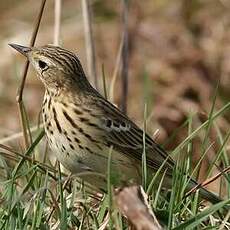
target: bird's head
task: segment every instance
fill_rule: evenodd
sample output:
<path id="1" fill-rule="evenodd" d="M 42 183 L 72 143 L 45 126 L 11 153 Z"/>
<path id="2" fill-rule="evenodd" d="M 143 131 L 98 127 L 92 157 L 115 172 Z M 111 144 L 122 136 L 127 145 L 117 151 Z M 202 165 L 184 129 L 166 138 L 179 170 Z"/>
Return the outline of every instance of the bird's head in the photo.
<path id="1" fill-rule="evenodd" d="M 48 45 L 40 47 L 35 47 L 31 48 L 15 44 L 8 44 L 22 54 L 27 58 L 34 68 L 37 74 L 40 78 L 44 84 L 47 89 L 51 91 L 63 90 L 68 89 L 66 90 L 70 90 L 73 88 L 83 88 L 89 85 L 88 81 L 85 76 L 83 69 L 79 60 L 75 54 L 65 49 L 56 46 Z"/>

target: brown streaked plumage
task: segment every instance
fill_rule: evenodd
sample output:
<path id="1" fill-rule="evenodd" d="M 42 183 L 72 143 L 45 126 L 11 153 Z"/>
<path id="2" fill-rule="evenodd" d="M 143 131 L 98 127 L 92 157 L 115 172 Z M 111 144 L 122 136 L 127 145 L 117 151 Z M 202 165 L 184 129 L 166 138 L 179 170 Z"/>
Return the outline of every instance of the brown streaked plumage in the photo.
<path id="1" fill-rule="evenodd" d="M 80 62 L 78 58 L 73 53 L 62 48 L 48 45 L 48 46 L 30 48 L 13 44 L 9 44 L 14 48 L 27 57 L 45 86 L 46 91 L 45 93 L 42 112 L 45 129 L 51 149 L 55 152 L 58 159 L 67 169 L 81 177 L 87 181 L 102 189 L 106 189 L 106 179 L 108 155 L 112 145 L 112 154 L 111 167 L 113 178 L 113 184 L 118 185 L 124 181 L 132 181 L 137 183 L 141 183 L 141 166 L 143 147 L 143 131 L 125 115 L 120 112 L 117 108 L 104 98 L 91 86 L 86 77 Z M 157 171 L 164 161 L 168 159 L 162 169 L 166 171 L 165 183 L 166 188 L 172 186 L 172 174 L 175 163 L 161 147 L 156 143 L 146 133 L 145 138 L 146 159 L 148 170 L 148 178 Z M 219 198 L 205 189 L 200 190 L 202 197 L 214 203 L 219 202 Z M 196 185 L 195 181 L 191 179 L 188 189 Z"/>

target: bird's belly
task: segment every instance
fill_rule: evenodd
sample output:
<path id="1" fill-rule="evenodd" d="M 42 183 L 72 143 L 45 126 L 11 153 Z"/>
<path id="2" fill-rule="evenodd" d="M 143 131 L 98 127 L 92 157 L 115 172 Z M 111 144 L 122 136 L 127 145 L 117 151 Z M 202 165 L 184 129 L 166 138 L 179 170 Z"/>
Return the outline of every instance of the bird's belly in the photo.
<path id="1" fill-rule="evenodd" d="M 115 185 L 119 185 L 130 180 L 137 182 L 140 182 L 140 169 L 137 164 L 131 160 L 123 154 L 111 149 L 108 147 L 104 147 L 100 149 L 95 145 L 90 142 L 81 145 L 68 140 L 72 140 L 75 138 L 68 138 L 64 135 L 60 135 L 57 130 L 51 135 L 47 129 L 48 141 L 53 152 L 56 154 L 57 158 L 66 169 L 87 181 L 92 184 L 98 187 L 102 188 L 106 187 L 107 180 L 108 174 L 108 167 L 110 167 L 111 175 L 110 173 L 111 182 Z M 109 165 L 108 159 L 109 153 L 111 151 L 111 160 Z"/>
<path id="2" fill-rule="evenodd" d="M 56 156 L 59 162 L 67 169 L 72 173 L 80 173 L 86 171 L 90 171 L 91 169 L 85 165 L 82 159 L 83 154 L 81 149 L 74 145 L 72 143 L 72 146 L 74 146 L 74 150 L 70 147 L 70 143 L 69 142 L 64 135 L 60 135 L 54 132 L 52 135 L 48 132 L 46 132 L 47 134 L 48 142 L 52 151 Z"/>
<path id="3" fill-rule="evenodd" d="M 106 182 L 108 169 L 108 159 L 110 148 L 103 143 L 103 139 L 98 129 L 85 124 L 76 117 L 74 119 L 70 118 L 75 116 L 70 111 L 66 118 L 60 105 L 55 107 L 55 109 L 50 109 L 51 112 L 48 113 L 49 110 L 48 105 L 44 106 L 43 121 L 49 144 L 53 152 L 64 167 L 72 173 L 76 174 L 85 180 L 95 185 L 103 185 L 102 187 L 106 186 Z M 110 170 L 111 172 L 110 177 L 113 184 L 119 184 L 123 182 L 127 182 L 130 179 L 140 183 L 140 169 L 139 164 L 126 156 L 126 153 L 122 153 L 112 150 L 111 155 Z M 50 108 L 52 108 L 52 103 Z"/>

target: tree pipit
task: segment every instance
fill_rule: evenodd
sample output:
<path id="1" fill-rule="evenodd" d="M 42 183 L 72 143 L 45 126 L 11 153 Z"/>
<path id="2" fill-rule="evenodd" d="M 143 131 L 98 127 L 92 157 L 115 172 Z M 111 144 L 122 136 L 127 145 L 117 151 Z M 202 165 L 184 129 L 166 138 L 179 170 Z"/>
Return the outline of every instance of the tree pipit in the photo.
<path id="1" fill-rule="evenodd" d="M 112 181 L 115 186 L 130 180 L 136 183 L 141 183 L 143 144 L 143 131 L 117 108 L 97 92 L 90 84 L 86 77 L 80 62 L 76 55 L 69 51 L 59 47 L 49 45 L 31 48 L 13 44 L 9 44 L 15 49 L 28 58 L 44 85 L 46 89 L 42 109 L 43 119 L 45 130 L 50 146 L 63 166 L 73 173 L 101 189 L 105 190 L 107 185 L 106 178 L 109 152 L 112 151 L 111 164 L 111 169 Z M 172 185 L 172 174 L 175 163 L 163 149 L 156 143 L 152 139 L 149 135 L 145 134 L 145 147 L 148 176 L 151 180 L 152 175 L 160 168 L 163 162 L 162 172 L 166 170 L 164 182 L 164 186 L 168 188 Z M 200 193 L 203 198 L 208 200 L 213 203 L 221 201 L 217 196 L 203 188 L 200 188 Z M 192 178 L 186 190 L 188 190 L 197 184 Z"/>

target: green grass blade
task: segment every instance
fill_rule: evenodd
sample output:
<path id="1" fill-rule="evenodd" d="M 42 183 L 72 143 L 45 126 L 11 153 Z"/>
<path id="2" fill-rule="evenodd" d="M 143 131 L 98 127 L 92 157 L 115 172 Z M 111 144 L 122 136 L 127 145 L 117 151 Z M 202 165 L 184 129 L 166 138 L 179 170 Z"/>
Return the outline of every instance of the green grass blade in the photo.
<path id="1" fill-rule="evenodd" d="M 173 230 L 179 230 L 190 229 L 194 229 L 203 221 L 209 217 L 209 215 L 210 215 L 217 211 L 223 207 L 227 204 L 230 204 L 230 200 L 226 200 L 214 205 L 206 209 L 200 213 L 193 217 L 183 223 L 172 229 Z"/>

